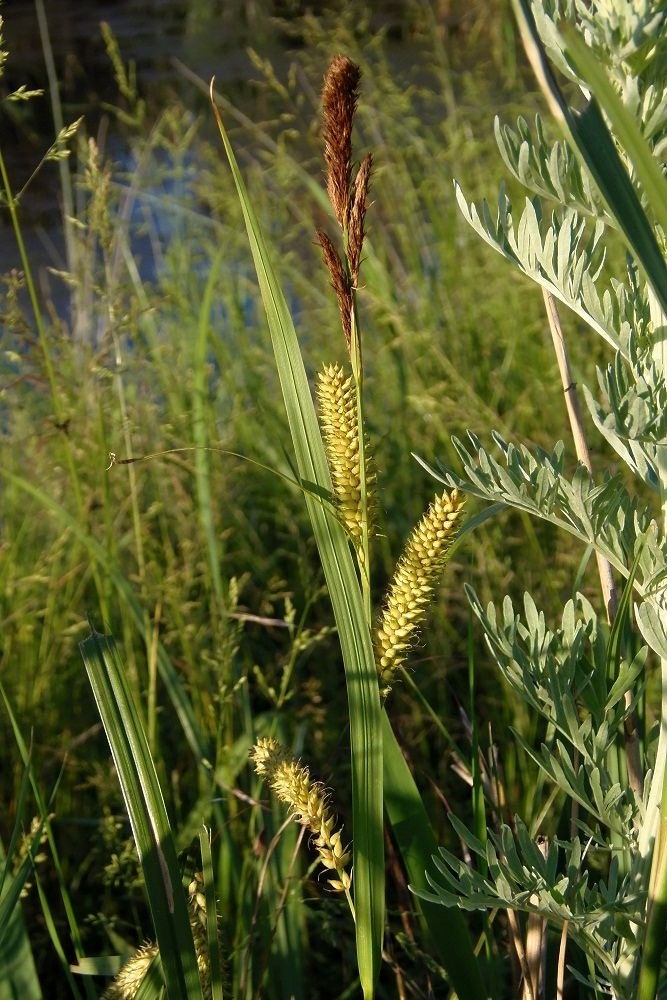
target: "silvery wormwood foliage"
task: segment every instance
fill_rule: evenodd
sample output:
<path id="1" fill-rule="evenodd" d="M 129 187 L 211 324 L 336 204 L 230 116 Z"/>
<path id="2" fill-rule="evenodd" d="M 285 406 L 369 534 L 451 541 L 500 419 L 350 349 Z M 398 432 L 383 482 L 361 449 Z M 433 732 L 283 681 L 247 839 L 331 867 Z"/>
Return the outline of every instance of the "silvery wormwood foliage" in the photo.
<path id="1" fill-rule="evenodd" d="M 619 475 L 608 475 L 599 482 L 579 463 L 572 477 L 565 476 L 565 447 L 560 441 L 550 453 L 538 448 L 534 455 L 524 446 L 508 443 L 498 434 L 492 435 L 500 454 L 496 457 L 482 445 L 478 437 L 469 431 L 469 447 L 455 437 L 453 443 L 463 465 L 463 475 L 422 463 L 433 476 L 447 486 L 492 502 L 500 502 L 550 522 L 571 533 L 582 542 L 597 548 L 622 574 L 627 575 L 636 561 L 634 585 L 641 599 L 637 613 L 646 641 L 659 655 L 667 655 L 667 636 L 662 618 L 664 613 L 663 593 L 667 570 L 667 541 L 650 510 L 638 505 L 637 498 L 630 494 Z"/>
<path id="2" fill-rule="evenodd" d="M 527 199 L 517 221 L 509 198 L 501 185 L 495 214 L 485 201 L 480 207 L 467 203 L 458 184 L 455 192 L 463 216 L 482 238 L 529 277 L 569 307 L 615 351 L 612 362 L 597 372 L 599 398 L 586 386 L 583 394 L 595 425 L 634 474 L 661 498 L 667 481 L 667 391 L 663 340 L 667 323 L 651 289 L 628 256 L 625 281 L 610 278 L 605 268 L 605 236 L 614 223 L 579 160 L 564 140 L 548 143 L 542 121 L 538 116 L 534 136 L 522 118 L 514 129 L 496 123 L 497 144 L 509 169 L 535 196 Z M 553 521 L 599 549 L 625 576 L 636 557 L 640 563 L 635 583 L 642 600 L 637 617 L 647 643 L 660 655 L 667 655 L 664 616 L 665 538 L 649 511 L 638 510 L 636 499 L 612 476 L 598 483 L 580 466 L 570 480 L 563 474 L 563 448 L 558 445 L 551 455 L 530 453 L 496 438 L 503 461 L 498 461 L 471 435 L 472 451 L 456 442 L 467 476 L 443 475 L 442 480 L 485 499 L 499 500 Z M 599 55 L 619 96 L 634 116 L 653 153 L 660 158 L 667 147 L 667 9 L 653 0 L 544 0 L 531 6 L 549 58 L 587 94 L 585 87 L 566 59 L 558 24 L 562 18 L 575 24 L 592 50 Z M 665 246 L 665 235 L 658 230 L 658 237 Z"/>
<path id="3" fill-rule="evenodd" d="M 561 18 L 576 24 L 590 49 L 599 55 L 620 97 L 637 122 L 643 135 L 657 159 L 664 159 L 667 142 L 667 87 L 663 68 L 667 9 L 653 0 L 566 0 L 544 0 L 533 6 L 533 12 L 550 61 L 586 94 L 585 86 L 565 57 L 561 35 L 555 26 Z M 500 151 L 509 170 L 527 189 L 565 205 L 576 207 L 585 214 L 603 218 L 608 225 L 616 226 L 615 220 L 608 214 L 580 162 L 565 142 L 546 140 L 542 118 L 537 115 L 533 137 L 524 118 L 519 118 L 515 129 L 496 121 L 495 132 Z M 626 160 L 626 165 L 632 176 L 633 164 Z"/>
<path id="4" fill-rule="evenodd" d="M 457 820 L 451 821 L 476 864 L 464 863 L 442 848 L 437 862 L 438 874 L 430 877 L 434 901 L 466 908 L 503 907 L 537 913 L 558 927 L 568 921 L 568 933 L 595 962 L 595 986 L 617 997 L 630 995 L 635 980 L 650 856 L 647 814 L 658 809 L 648 754 L 644 790 L 630 787 L 618 767 L 618 736 L 644 689 L 645 666 L 650 651 L 667 660 L 667 543 L 658 512 L 667 494 L 667 394 L 664 345 L 667 323 L 652 290 L 630 255 L 621 281 L 609 274 L 605 241 L 618 224 L 567 140 L 551 141 L 539 115 L 532 129 L 521 117 L 513 128 L 495 121 L 496 139 L 506 167 L 530 194 L 517 212 L 502 185 L 495 209 L 468 203 L 458 184 L 455 193 L 463 217 L 486 242 L 532 280 L 570 308 L 614 353 L 608 366 L 597 370 L 597 390 L 584 387 L 584 398 L 596 427 L 642 486 L 642 503 L 619 474 L 593 475 L 580 463 L 569 474 L 562 442 L 549 451 L 514 445 L 493 434 L 494 447 L 486 448 L 475 434 L 454 442 L 462 472 L 426 466 L 446 487 L 522 510 L 561 527 L 606 557 L 629 589 L 621 603 L 634 615 L 646 645 L 624 656 L 616 631 L 600 625 L 593 606 L 580 594 L 566 604 L 559 627 L 550 628 L 528 595 L 519 613 L 507 597 L 499 613 L 493 605 L 484 609 L 471 589 L 467 595 L 503 677 L 543 722 L 540 748 L 522 745 L 544 775 L 576 804 L 573 814 L 574 836 L 565 842 L 552 837 L 542 848 L 520 820 L 490 832 L 484 844 Z M 566 58 L 560 21 L 572 22 L 596 55 L 654 155 L 662 161 L 667 144 L 667 9 L 653 0 L 540 0 L 531 8 L 549 60 L 589 97 L 586 87 Z M 642 205 L 662 247 L 667 243 L 644 198 Z M 625 158 L 627 173 L 634 179 L 634 165 Z"/>
<path id="5" fill-rule="evenodd" d="M 643 646 L 630 662 L 620 659 L 613 684 L 607 685 L 609 644 L 590 603 L 581 595 L 565 604 L 560 627 L 551 631 L 529 595 L 525 596 L 522 616 L 506 597 L 499 617 L 491 604 L 485 611 L 470 590 L 471 605 L 483 626 L 490 649 L 507 682 L 546 722 L 545 738 L 538 752 L 521 741 L 526 752 L 560 789 L 578 803 L 582 810 L 575 837 L 568 841 L 553 840 L 541 846 L 519 818 L 512 829 L 506 823 L 483 844 L 455 818 L 451 819 L 456 832 L 478 863 L 473 868 L 443 848 L 435 862 L 439 874 L 428 876 L 434 892 L 424 898 L 466 908 L 509 908 L 542 915 L 559 929 L 567 921 L 569 935 L 595 963 L 605 982 L 617 997 L 626 995 L 628 962 L 638 947 L 637 918 L 641 901 L 641 856 L 636 848 L 646 807 L 645 799 L 620 782 L 613 766 L 615 736 L 629 713 L 623 697 L 627 690 L 640 691 L 635 685 L 646 662 L 647 649 Z M 593 880 L 596 863 L 606 876 Z"/>
<path id="6" fill-rule="evenodd" d="M 550 842 L 543 852 L 520 820 L 516 821 L 514 832 L 504 823 L 498 833 L 491 831 L 485 845 L 455 818 L 451 818 L 456 832 L 477 862 L 476 867 L 464 863 L 442 847 L 434 860 L 439 874 L 428 878 L 435 892 L 419 894 L 425 899 L 470 910 L 504 908 L 539 914 L 559 928 L 567 921 L 569 935 L 594 962 L 602 977 L 596 977 L 600 987 L 618 997 L 625 997 L 627 944 L 636 945 L 636 914 L 638 909 L 637 874 L 633 869 L 621 875 L 617 856 L 612 857 L 606 877 L 591 885 L 585 863 L 589 847 L 576 837 L 566 843 Z"/>

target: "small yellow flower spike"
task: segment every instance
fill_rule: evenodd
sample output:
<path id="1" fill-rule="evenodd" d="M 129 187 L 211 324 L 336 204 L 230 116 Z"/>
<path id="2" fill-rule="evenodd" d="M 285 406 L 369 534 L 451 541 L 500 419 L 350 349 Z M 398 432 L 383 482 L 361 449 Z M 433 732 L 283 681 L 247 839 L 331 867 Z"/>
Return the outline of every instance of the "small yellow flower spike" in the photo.
<path id="1" fill-rule="evenodd" d="M 102 1000 L 132 1000 L 136 995 L 151 964 L 158 952 L 157 944 L 147 943 L 137 950 L 133 954 L 123 966 L 113 981 L 103 993 Z"/>
<path id="2" fill-rule="evenodd" d="M 382 696 L 386 697 L 390 690 L 395 673 L 406 661 L 408 652 L 416 643 L 434 587 L 447 560 L 451 544 L 459 526 L 465 499 L 459 497 L 456 489 L 450 495 L 446 492 L 436 497 L 410 536 L 397 567 L 387 595 L 386 604 L 377 633 L 376 646 L 377 663 Z"/>
<path id="3" fill-rule="evenodd" d="M 337 365 L 328 365 L 318 375 L 317 393 L 320 406 L 320 416 L 338 511 L 352 539 L 359 562 L 363 564 L 363 551 L 361 543 L 363 528 L 363 518 L 359 452 L 359 432 L 355 388 L 351 376 L 346 378 L 343 369 Z M 368 458 L 366 461 L 366 485 L 368 490 L 374 479 Z M 367 509 L 371 497 L 367 491 Z"/>
<path id="4" fill-rule="evenodd" d="M 212 988 L 208 947 L 206 902 L 203 890 L 203 874 L 197 871 L 188 887 L 188 909 L 200 981 L 204 1000 L 211 1000 Z M 148 942 L 134 952 L 102 995 L 102 1000 L 132 1000 L 136 996 L 152 962 L 158 952 L 157 944 Z"/>
<path id="5" fill-rule="evenodd" d="M 206 901 L 204 891 L 204 880 L 202 872 L 195 872 L 188 888 L 188 909 L 200 981 L 204 998 L 208 1000 L 212 997 L 211 969 L 208 946 Z M 222 957 L 219 953 L 219 961 Z"/>
<path id="6" fill-rule="evenodd" d="M 330 809 L 329 797 L 321 783 L 311 781 L 308 768 L 302 765 L 298 759 L 290 757 L 274 737 L 259 738 L 249 754 L 258 774 L 268 782 L 280 801 L 288 805 L 293 818 L 314 835 L 312 842 L 318 852 L 321 862 L 328 870 L 336 872 L 338 878 L 328 880 L 331 887 L 336 891 L 344 891 L 348 896 L 352 878 L 345 869 L 351 859 L 350 851 L 343 848 L 341 841 L 342 830 L 333 831 L 337 819 Z"/>

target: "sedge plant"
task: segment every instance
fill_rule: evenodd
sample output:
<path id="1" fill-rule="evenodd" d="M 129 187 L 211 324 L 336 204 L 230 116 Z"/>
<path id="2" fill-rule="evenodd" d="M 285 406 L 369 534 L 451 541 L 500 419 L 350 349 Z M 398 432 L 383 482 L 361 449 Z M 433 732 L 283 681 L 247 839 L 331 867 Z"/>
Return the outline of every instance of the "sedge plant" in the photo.
<path id="1" fill-rule="evenodd" d="M 329 235 L 317 231 L 323 256 L 337 299 L 351 376 L 336 364 L 325 364 L 318 378 L 321 425 L 319 429 L 293 328 L 258 225 L 221 122 L 220 127 L 239 192 L 266 308 L 294 446 L 298 479 L 311 519 L 335 613 L 347 678 L 352 761 L 352 854 L 343 842 L 323 786 L 311 781 L 308 769 L 285 751 L 275 737 L 261 737 L 250 751 L 254 767 L 295 819 L 309 832 L 320 863 L 333 873 L 326 885 L 347 897 L 356 935 L 359 982 L 365 998 L 374 996 L 379 975 L 385 900 L 383 852 L 383 776 L 389 796 L 387 805 L 405 863 L 418 884 L 424 878 L 418 864 L 435 843 L 418 793 L 405 767 L 391 761 L 399 751 L 382 706 L 415 644 L 429 603 L 460 527 L 464 500 L 456 489 L 436 497 L 408 540 L 378 622 L 371 608 L 371 506 L 375 478 L 368 453 L 363 416 L 363 354 L 356 302 L 372 163 L 368 154 L 352 178 L 352 129 L 358 98 L 360 69 L 345 56 L 337 56 L 329 67 L 322 93 L 328 195 L 344 249 L 340 254 Z M 81 648 L 121 778 L 146 879 L 158 937 L 157 946 L 143 947 L 129 960 L 107 993 L 110 998 L 130 995 L 157 959 L 179 989 L 192 977 L 192 955 L 182 913 L 165 914 L 159 871 L 170 874 L 166 889 L 172 903 L 182 895 L 175 883 L 173 840 L 160 798 L 149 747 L 109 639 L 93 634 Z M 460 918 L 451 920 L 432 908 L 422 910 L 422 922 L 434 936 L 442 936 L 443 925 L 459 941 L 456 953 L 440 944 L 451 981 L 484 996 L 470 940 Z M 210 995 L 208 963 L 201 960 L 199 937 L 193 936 L 203 994 Z M 405 827 L 405 803 L 413 803 L 412 826 Z M 130 746 L 141 747 L 141 758 L 133 761 Z"/>
<path id="2" fill-rule="evenodd" d="M 337 300 L 351 375 L 347 376 L 341 366 L 326 361 L 317 381 L 323 430 L 318 425 L 294 327 L 221 118 L 214 103 L 218 124 L 240 197 L 269 326 L 292 437 L 299 480 L 308 507 L 336 619 L 347 681 L 352 764 L 353 907 L 360 984 L 365 997 L 374 996 L 379 972 L 379 943 L 383 931 L 384 885 L 381 809 L 384 777 L 384 800 L 405 864 L 416 885 L 424 884 L 424 866 L 435 843 L 423 803 L 399 750 L 387 716 L 380 705 L 416 637 L 433 584 L 442 569 L 459 528 L 462 500 L 457 489 L 437 497 L 410 538 L 389 590 L 379 626 L 371 609 L 371 499 L 375 486 L 363 418 L 363 353 L 356 298 L 372 162 L 367 154 L 352 178 L 352 127 L 358 99 L 360 69 L 342 54 L 332 60 L 323 87 L 323 114 L 327 192 L 342 244 L 341 254 L 328 234 L 319 229 L 317 236 Z M 420 913 L 426 930 L 439 942 L 439 952 L 456 989 L 476 998 L 484 996 L 481 974 L 467 930 L 458 914 L 442 920 L 437 908 L 427 907 Z M 304 813 L 291 802 L 295 816 Z"/>

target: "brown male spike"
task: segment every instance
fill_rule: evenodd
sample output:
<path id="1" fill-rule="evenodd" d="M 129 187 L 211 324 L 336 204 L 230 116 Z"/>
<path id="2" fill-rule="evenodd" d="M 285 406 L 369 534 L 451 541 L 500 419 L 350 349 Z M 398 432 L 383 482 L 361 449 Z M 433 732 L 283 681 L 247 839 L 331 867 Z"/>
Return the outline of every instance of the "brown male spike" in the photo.
<path id="1" fill-rule="evenodd" d="M 350 351 L 351 339 L 353 303 L 352 286 L 351 281 L 331 240 L 323 230 L 317 230 L 316 235 L 322 251 L 323 260 L 329 272 L 338 303 L 341 317 L 341 322 L 348 349 Z"/>
<path id="2" fill-rule="evenodd" d="M 368 201 L 368 195 L 372 165 L 372 154 L 368 153 L 362 162 L 357 173 L 354 184 L 354 192 L 349 217 L 347 254 L 352 283 L 356 287 L 358 280 L 361 257 L 365 235 L 364 224 Z"/>
<path id="3" fill-rule="evenodd" d="M 354 115 L 356 110 L 361 72 L 360 68 L 347 57 L 339 54 L 332 59 L 325 78 L 322 96 L 324 141 L 324 156 L 327 169 L 327 192 L 337 220 L 343 230 L 347 231 L 351 206 L 351 175 L 352 153 L 351 139 Z"/>

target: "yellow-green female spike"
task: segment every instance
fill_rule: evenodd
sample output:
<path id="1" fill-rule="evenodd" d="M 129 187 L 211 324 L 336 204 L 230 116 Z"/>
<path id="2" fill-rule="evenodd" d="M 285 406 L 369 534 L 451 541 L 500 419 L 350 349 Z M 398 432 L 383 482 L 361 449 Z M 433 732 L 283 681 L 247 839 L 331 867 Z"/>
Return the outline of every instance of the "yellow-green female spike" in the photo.
<path id="1" fill-rule="evenodd" d="M 396 671 L 405 663 L 409 651 L 416 644 L 434 588 L 447 560 L 450 548 L 459 526 L 464 501 L 454 489 L 451 494 L 446 492 L 436 497 L 411 534 L 397 567 L 387 595 L 385 607 L 377 633 L 376 644 L 377 665 L 382 695 L 388 695 Z"/>
<path id="2" fill-rule="evenodd" d="M 364 511 L 362 505 L 359 451 L 359 433 L 356 392 L 352 377 L 346 377 L 342 368 L 337 365 L 328 365 L 318 375 L 317 393 L 320 407 L 320 417 L 338 512 L 353 542 L 359 562 L 363 564 L 362 536 Z M 366 459 L 366 494 L 368 508 L 369 488 L 373 480 L 369 461 Z"/>
<path id="3" fill-rule="evenodd" d="M 288 755 L 278 741 L 272 737 L 259 739 L 249 753 L 257 773 L 266 780 L 279 799 L 288 806 L 292 817 L 314 835 L 312 843 L 316 847 L 321 863 L 329 870 L 336 873 L 337 877 L 329 879 L 329 885 L 336 891 L 349 893 L 351 878 L 346 869 L 351 857 L 350 851 L 342 846 L 341 838 L 342 830 L 335 831 L 336 818 L 331 809 L 329 796 L 322 784 L 311 780 L 308 768 L 301 764 L 299 760 Z"/>
<path id="4" fill-rule="evenodd" d="M 145 976 L 158 951 L 157 944 L 147 943 L 134 952 L 102 995 L 102 1000 L 133 1000 L 139 990 Z"/>
<path id="5" fill-rule="evenodd" d="M 212 990 L 206 923 L 207 918 L 205 897 L 203 893 L 203 875 L 196 872 L 188 888 L 188 909 L 200 981 L 204 1000 L 211 1000 Z M 134 952 L 102 995 L 102 1000 L 134 1000 L 150 966 L 158 952 L 157 944 L 147 942 Z"/>

